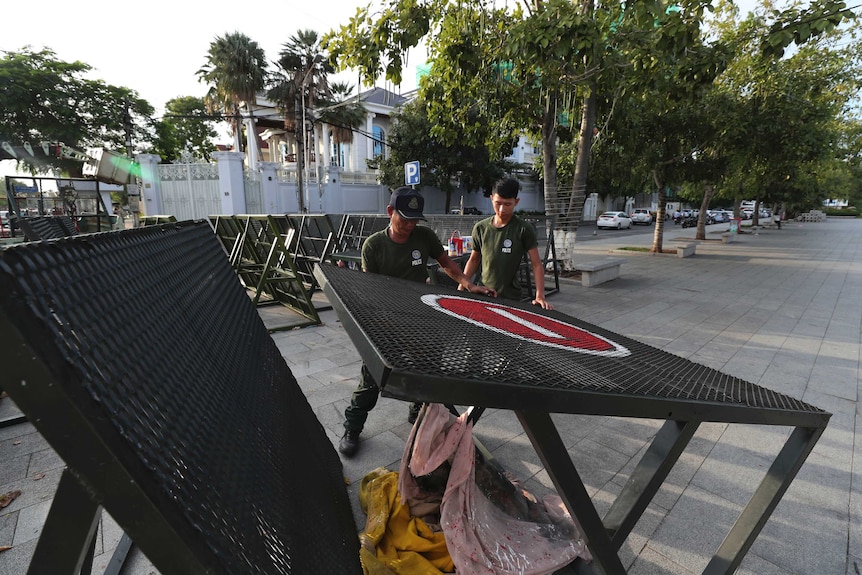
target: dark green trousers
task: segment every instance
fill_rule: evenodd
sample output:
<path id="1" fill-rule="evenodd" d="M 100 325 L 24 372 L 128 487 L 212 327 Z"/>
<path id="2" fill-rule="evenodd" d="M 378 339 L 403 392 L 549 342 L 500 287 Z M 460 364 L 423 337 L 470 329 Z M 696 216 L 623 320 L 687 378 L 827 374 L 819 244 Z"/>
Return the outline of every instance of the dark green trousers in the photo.
<path id="1" fill-rule="evenodd" d="M 368 370 L 364 362 L 361 369 L 360 382 L 356 390 L 353 392 L 350 404 L 345 411 L 345 417 L 344 426 L 347 431 L 358 433 L 362 431 L 369 412 L 373 409 L 377 402 L 379 396 L 380 390 L 376 382 Z M 421 406 L 421 403 L 412 403 L 410 409 L 417 412 Z"/>

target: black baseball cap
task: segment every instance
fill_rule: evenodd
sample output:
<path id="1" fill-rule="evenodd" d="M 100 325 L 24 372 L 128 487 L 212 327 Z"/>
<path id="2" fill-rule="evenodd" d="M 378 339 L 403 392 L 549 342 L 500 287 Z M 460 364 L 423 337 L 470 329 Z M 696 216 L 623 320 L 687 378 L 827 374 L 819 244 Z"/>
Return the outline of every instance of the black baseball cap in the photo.
<path id="1" fill-rule="evenodd" d="M 424 199 L 418 190 L 405 186 L 397 189 L 392 193 L 389 204 L 395 209 L 402 218 L 409 219 L 418 219 L 425 220 L 423 213 L 424 203 Z"/>

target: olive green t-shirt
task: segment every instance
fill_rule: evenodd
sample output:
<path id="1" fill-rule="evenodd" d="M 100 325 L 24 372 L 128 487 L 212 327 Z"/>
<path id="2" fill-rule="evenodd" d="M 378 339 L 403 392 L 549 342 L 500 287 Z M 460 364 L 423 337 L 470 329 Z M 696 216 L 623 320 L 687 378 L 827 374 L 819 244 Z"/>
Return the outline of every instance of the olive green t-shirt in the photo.
<path id="1" fill-rule="evenodd" d="M 427 265 L 428 258 L 438 259 L 443 253 L 442 243 L 431 228 L 424 226 L 417 225 L 406 242 L 402 244 L 392 241 L 385 229 L 370 235 L 363 244 L 361 252 L 362 269 L 367 272 L 415 281 L 424 283 L 428 279 Z"/>
<path id="2" fill-rule="evenodd" d="M 509 299 L 520 300 L 522 294 L 517 272 L 525 253 L 538 245 L 536 232 L 532 225 L 515 215 L 504 228 L 495 228 L 492 223 L 493 216 L 475 223 L 472 233 L 473 250 L 478 250 L 481 256 L 481 285 L 495 289 L 499 296 Z"/>

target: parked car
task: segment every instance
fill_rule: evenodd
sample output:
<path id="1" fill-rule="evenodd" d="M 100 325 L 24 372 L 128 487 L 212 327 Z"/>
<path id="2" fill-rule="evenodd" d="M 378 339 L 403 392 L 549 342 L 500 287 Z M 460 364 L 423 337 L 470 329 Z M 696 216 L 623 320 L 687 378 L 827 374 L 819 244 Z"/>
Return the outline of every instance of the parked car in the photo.
<path id="1" fill-rule="evenodd" d="M 637 208 L 639 209 L 634 209 L 631 215 L 632 223 L 635 224 L 644 224 L 648 225 L 652 223 L 653 219 L 651 212 L 647 209 L 643 208 Z"/>
<path id="2" fill-rule="evenodd" d="M 708 223 L 726 223 L 729 219 L 727 213 L 721 210 L 712 210 L 708 212 Z"/>
<path id="3" fill-rule="evenodd" d="M 597 218 L 597 227 L 601 229 L 602 228 L 628 229 L 632 227 L 632 220 L 630 216 L 624 212 L 604 212 Z"/>

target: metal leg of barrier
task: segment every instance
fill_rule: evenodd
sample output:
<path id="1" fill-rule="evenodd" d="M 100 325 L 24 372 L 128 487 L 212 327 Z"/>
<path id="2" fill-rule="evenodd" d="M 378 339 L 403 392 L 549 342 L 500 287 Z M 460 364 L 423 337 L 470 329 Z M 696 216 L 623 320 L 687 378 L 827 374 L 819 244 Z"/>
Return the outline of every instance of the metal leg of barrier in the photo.
<path id="1" fill-rule="evenodd" d="M 91 570 L 96 533 L 101 513 L 101 506 L 96 503 L 69 470 L 64 469 L 46 521 L 40 536 L 28 570 L 28 575 L 55 574 L 75 575 L 85 573 L 89 574 Z"/>
<path id="2" fill-rule="evenodd" d="M 611 540 L 567 451 L 549 414 L 544 412 L 528 411 L 516 411 L 517 416 L 561 497 L 581 533 L 602 573 L 606 575 L 623 575 L 625 571 L 614 544 Z"/>
<path id="3" fill-rule="evenodd" d="M 27 422 L 26 416 L 19 414 L 20 415 L 11 416 L 1 419 L 0 420 L 0 428 L 7 427 L 18 424 Z"/>
<path id="4" fill-rule="evenodd" d="M 27 422 L 26 415 L 20 414 L 12 415 L 0 418 L 0 428 L 8 427 L 14 425 Z M 6 397 L 4 390 L 0 386 L 0 401 Z"/>
<path id="5" fill-rule="evenodd" d="M 824 428 L 817 429 L 797 427 L 790 436 L 767 472 L 757 489 L 704 571 L 703 575 L 722 575 L 734 573 L 762 529 L 823 432 Z"/>
<path id="6" fill-rule="evenodd" d="M 616 549 L 620 548 L 663 483 L 699 426 L 699 422 L 684 422 L 668 420 L 659 431 L 622 490 L 605 516 L 603 522 L 612 539 Z"/>
<path id="7" fill-rule="evenodd" d="M 128 534 L 124 533 L 119 542 L 107 566 L 103 575 L 121 575 L 125 562 L 132 547 L 133 543 Z"/>

